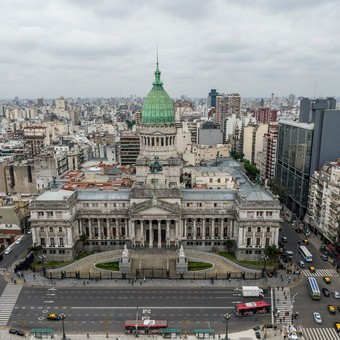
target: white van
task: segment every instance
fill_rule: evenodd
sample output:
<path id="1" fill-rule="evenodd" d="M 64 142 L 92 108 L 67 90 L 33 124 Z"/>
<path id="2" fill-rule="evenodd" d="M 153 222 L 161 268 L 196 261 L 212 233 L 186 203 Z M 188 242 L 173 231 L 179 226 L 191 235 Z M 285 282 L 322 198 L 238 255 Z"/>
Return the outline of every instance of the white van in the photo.
<path id="1" fill-rule="evenodd" d="M 8 254 L 12 251 L 12 247 L 10 246 L 7 248 L 6 248 L 4 253 L 7 254 Z"/>
<path id="2" fill-rule="evenodd" d="M 21 235 L 15 242 L 15 244 L 20 244 L 23 238 L 23 235 Z"/>

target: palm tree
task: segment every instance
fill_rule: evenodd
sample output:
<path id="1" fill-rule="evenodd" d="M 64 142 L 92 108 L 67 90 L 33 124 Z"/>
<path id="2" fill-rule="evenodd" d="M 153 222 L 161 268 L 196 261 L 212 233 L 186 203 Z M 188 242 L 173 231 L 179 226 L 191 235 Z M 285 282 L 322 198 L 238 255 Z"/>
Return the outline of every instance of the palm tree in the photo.
<path id="1" fill-rule="evenodd" d="M 277 262 L 278 259 L 280 255 L 280 249 L 274 244 L 270 246 L 267 246 L 265 249 L 265 255 L 268 256 L 269 260 L 272 262 Z"/>

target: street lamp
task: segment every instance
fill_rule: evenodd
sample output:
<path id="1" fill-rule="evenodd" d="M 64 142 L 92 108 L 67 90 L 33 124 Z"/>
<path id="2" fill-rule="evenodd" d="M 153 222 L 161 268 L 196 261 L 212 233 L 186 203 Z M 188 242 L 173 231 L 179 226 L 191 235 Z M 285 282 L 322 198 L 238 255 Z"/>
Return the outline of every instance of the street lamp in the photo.
<path id="1" fill-rule="evenodd" d="M 229 340 L 228 337 L 228 322 L 231 316 L 230 317 L 229 313 L 226 313 L 224 316 L 224 317 L 226 321 L 226 333 L 225 340 Z"/>
<path id="2" fill-rule="evenodd" d="M 60 317 L 62 322 L 62 329 L 63 333 L 62 340 L 66 340 L 67 339 L 66 337 L 64 325 L 64 320 L 66 317 L 66 316 L 63 312 L 61 315 L 60 313 Z"/>
<path id="3" fill-rule="evenodd" d="M 45 255 L 40 255 L 39 258 L 41 259 L 42 265 L 42 270 L 44 277 L 45 275 L 44 260 L 46 257 Z"/>
<path id="4" fill-rule="evenodd" d="M 266 269 L 266 261 L 268 260 L 268 256 L 267 255 L 263 255 L 262 257 L 263 263 L 263 275 L 265 275 Z"/>

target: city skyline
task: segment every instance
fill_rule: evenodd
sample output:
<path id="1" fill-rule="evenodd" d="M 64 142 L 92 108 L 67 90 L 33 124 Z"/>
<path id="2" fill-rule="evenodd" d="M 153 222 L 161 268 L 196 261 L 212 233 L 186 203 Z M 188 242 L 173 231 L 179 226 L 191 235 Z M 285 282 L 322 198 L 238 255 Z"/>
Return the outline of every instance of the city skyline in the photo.
<path id="1" fill-rule="evenodd" d="M 67 1 L 49 2 L 31 0 L 27 1 L 3 1 L 0 15 L 1 23 L 0 43 L 2 47 L 0 58 L 0 99 L 18 97 L 23 98 L 92 97 L 128 97 L 131 93 L 144 98 L 151 85 L 156 64 L 156 45 L 158 44 L 160 68 L 165 87 L 171 97 L 177 98 L 184 94 L 190 97 L 206 97 L 211 88 L 226 93 L 238 92 L 242 97 L 269 97 L 272 92 L 279 96 L 286 96 L 291 93 L 306 97 L 339 96 L 340 74 L 335 42 L 340 34 L 340 25 L 336 18 L 340 5 L 337 1 L 298 1 L 272 2 L 268 0 L 253 2 L 246 0 L 239 4 L 235 0 L 223 1 L 148 1 L 139 2 L 132 0 L 126 2 L 100 1 Z"/>

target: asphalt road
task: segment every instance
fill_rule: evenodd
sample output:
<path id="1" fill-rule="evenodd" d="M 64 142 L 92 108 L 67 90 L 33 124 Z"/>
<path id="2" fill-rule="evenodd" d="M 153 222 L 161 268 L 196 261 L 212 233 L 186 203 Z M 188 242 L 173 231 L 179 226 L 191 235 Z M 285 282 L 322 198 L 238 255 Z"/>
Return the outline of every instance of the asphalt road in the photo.
<path id="1" fill-rule="evenodd" d="M 233 310 L 236 303 L 253 300 L 243 298 L 240 290 L 223 288 L 202 288 L 196 289 L 174 288 L 153 288 L 147 287 L 121 288 L 115 289 L 86 287 L 82 288 L 50 288 L 24 287 L 18 299 L 9 322 L 12 327 L 20 327 L 24 324 L 29 329 L 35 327 L 51 327 L 61 330 L 61 323 L 57 321 L 47 321 L 46 318 L 49 313 L 62 313 L 66 314 L 65 327 L 71 332 L 81 331 L 86 332 L 105 332 L 108 326 L 110 332 L 123 332 L 125 320 L 141 318 L 144 310 L 150 310 L 150 318 L 157 320 L 167 320 L 170 328 L 192 329 L 197 328 L 214 328 L 216 332 L 223 333 L 225 329 L 224 313 L 229 313 L 231 317 L 229 324 L 230 331 L 238 331 L 251 328 L 264 322 L 271 322 L 271 315 L 262 315 L 239 318 L 234 315 Z M 267 293 L 266 300 L 270 303 L 270 295 Z"/>
<path id="2" fill-rule="evenodd" d="M 321 292 L 321 299 L 318 301 L 311 298 L 307 284 L 307 277 L 305 277 L 302 283 L 295 287 L 291 288 L 291 296 L 297 293 L 296 298 L 295 296 L 294 311 L 299 311 L 299 318 L 296 324 L 301 325 L 305 328 L 311 327 L 316 328 L 333 328 L 333 324 L 336 320 L 340 322 L 340 313 L 338 310 L 338 305 L 340 305 L 340 299 L 335 299 L 331 296 L 326 298 Z M 286 244 L 286 249 L 294 252 L 294 261 L 304 260 L 299 254 L 296 258 L 299 243 L 298 242 L 303 240 L 305 234 L 298 234 L 288 223 L 284 223 L 282 227 L 281 236 L 286 236 L 288 241 Z M 307 246 L 313 257 L 313 262 L 306 264 L 306 269 L 309 265 L 313 265 L 318 270 L 322 269 L 329 270 L 334 268 L 329 262 L 323 261 L 320 257 L 321 252 L 311 244 Z M 335 290 L 340 292 L 340 277 L 338 276 L 331 277 L 331 284 L 327 286 L 323 280 L 323 276 L 315 276 L 320 289 L 324 287 L 331 291 Z M 323 324 L 316 324 L 313 318 L 313 312 L 319 312 L 323 319 Z M 332 315 L 328 312 L 327 305 L 333 304 L 336 308 L 336 314 Z"/>
<path id="3" fill-rule="evenodd" d="M 0 263 L 0 274 L 3 273 L 3 269 L 8 269 L 12 264 L 12 263 L 16 261 L 16 258 L 20 259 L 25 257 L 27 253 L 27 249 L 32 246 L 32 235 L 30 234 L 25 234 L 23 238 L 21 243 L 17 244 L 13 243 L 12 249 L 13 249 L 11 253 L 3 255 L 3 259 Z M 0 295 L 1 295 L 7 283 L 6 282 L 3 277 L 3 275 L 0 275 Z"/>

